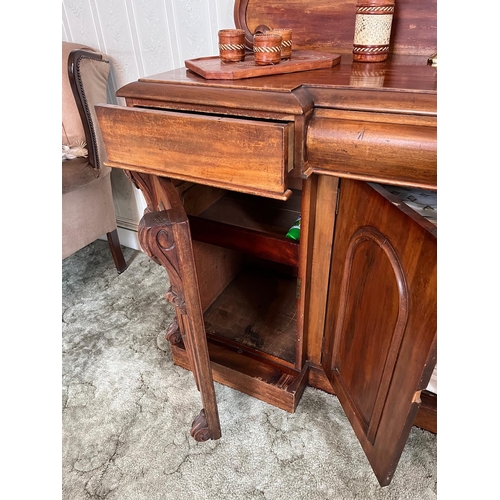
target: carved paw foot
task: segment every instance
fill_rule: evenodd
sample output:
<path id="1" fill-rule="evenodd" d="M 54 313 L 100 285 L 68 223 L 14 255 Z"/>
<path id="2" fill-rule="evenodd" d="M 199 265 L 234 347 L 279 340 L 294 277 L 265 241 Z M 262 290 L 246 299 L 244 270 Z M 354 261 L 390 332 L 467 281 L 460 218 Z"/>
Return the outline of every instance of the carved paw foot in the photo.
<path id="1" fill-rule="evenodd" d="M 197 417 L 193 421 L 191 430 L 190 434 L 196 441 L 201 442 L 207 441 L 212 438 L 207 422 L 204 409 L 202 409 Z"/>

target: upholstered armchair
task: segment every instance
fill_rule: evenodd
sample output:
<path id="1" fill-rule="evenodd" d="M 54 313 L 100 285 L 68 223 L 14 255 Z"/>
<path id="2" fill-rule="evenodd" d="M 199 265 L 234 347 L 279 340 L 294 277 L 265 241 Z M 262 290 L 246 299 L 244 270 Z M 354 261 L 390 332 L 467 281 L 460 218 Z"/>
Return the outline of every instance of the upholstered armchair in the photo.
<path id="1" fill-rule="evenodd" d="M 62 42 L 62 236 L 62 258 L 64 259 L 102 236 L 106 235 L 116 268 L 119 273 L 123 272 L 127 267 L 119 241 L 111 185 L 111 169 L 103 164 L 105 152 L 96 117 L 94 106 L 107 100 L 107 83 L 110 69 L 107 56 L 81 44 Z"/>

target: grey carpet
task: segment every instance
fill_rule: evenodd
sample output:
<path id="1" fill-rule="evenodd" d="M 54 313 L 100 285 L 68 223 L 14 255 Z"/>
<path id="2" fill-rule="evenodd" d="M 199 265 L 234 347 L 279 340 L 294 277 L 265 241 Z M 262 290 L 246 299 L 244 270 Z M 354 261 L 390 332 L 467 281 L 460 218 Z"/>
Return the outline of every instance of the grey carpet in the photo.
<path id="1" fill-rule="evenodd" d="M 223 436 L 220 440 L 197 444 L 189 435 L 192 420 L 202 407 L 191 373 L 173 364 L 168 342 L 164 341 L 164 331 L 173 316 L 173 310 L 164 297 L 168 283 L 165 271 L 140 252 L 125 248 L 125 257 L 130 266 L 121 276 L 116 273 L 106 242 L 99 240 L 63 261 L 62 308 L 62 386 L 62 499 L 67 500 L 93 499 L 122 500 L 264 499 L 269 500 L 386 499 L 435 499 L 437 495 L 436 435 L 413 427 L 392 483 L 384 489 L 380 487 L 336 397 L 312 388 L 306 389 L 295 413 L 291 414 L 219 384 L 216 388 Z"/>

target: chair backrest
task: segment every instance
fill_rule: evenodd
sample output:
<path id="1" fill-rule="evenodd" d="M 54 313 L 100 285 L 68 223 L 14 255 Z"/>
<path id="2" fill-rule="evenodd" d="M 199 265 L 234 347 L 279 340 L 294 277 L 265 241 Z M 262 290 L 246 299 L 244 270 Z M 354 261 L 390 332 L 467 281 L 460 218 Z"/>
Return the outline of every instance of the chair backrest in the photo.
<path id="1" fill-rule="evenodd" d="M 99 169 L 101 165 L 99 157 L 105 154 L 105 152 L 94 109 L 95 104 L 105 103 L 107 98 L 107 83 L 110 69 L 108 58 L 103 54 L 87 46 L 76 43 L 62 42 L 62 144 L 70 146 L 85 142 L 88 152 L 88 161 L 93 168 Z"/>

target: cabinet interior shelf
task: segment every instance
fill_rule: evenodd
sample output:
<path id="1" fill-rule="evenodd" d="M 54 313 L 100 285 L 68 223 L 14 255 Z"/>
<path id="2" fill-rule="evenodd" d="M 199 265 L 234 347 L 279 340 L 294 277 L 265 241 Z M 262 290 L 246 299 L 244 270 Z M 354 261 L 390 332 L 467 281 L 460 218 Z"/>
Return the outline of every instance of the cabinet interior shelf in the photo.
<path id="1" fill-rule="evenodd" d="M 287 232 L 300 215 L 301 193 L 297 191 L 286 201 L 273 200 L 250 195 L 228 192 L 222 197 L 197 216 L 189 215 L 191 233 L 194 240 L 235 250 L 261 258 L 290 266 L 297 267 L 299 260 L 299 243 L 286 237 Z"/>
<path id="2" fill-rule="evenodd" d="M 277 362 L 288 362 L 292 367 L 295 360 L 295 342 L 297 327 L 296 279 L 292 276 L 270 271 L 254 265 L 244 267 L 219 296 L 204 314 L 205 324 L 207 334 L 216 338 L 229 340 L 252 351 L 262 353 L 262 356 Z"/>
<path id="3" fill-rule="evenodd" d="M 252 263 L 244 266 L 241 270 L 204 313 L 207 342 L 214 380 L 234 388 L 290 412 L 295 410 L 307 381 L 308 368 L 306 364 L 300 371 L 295 368 L 295 352 L 297 329 L 297 317 L 296 280 L 293 276 Z M 183 343 L 172 344 L 172 352 L 179 366 L 190 369 L 190 363 Z"/>
<path id="4" fill-rule="evenodd" d="M 243 370 L 250 359 L 259 360 L 258 365 L 294 369 L 296 357 L 297 313 L 297 277 L 299 262 L 299 243 L 285 236 L 301 213 L 301 191 L 295 191 L 287 201 L 276 200 L 234 192 L 225 192 L 196 215 L 189 215 L 190 230 L 193 240 L 235 251 L 230 258 L 216 261 L 220 275 L 230 276 L 223 288 L 218 289 L 217 294 L 207 304 L 207 308 L 204 312 L 205 327 L 209 344 L 233 346 L 236 352 L 228 358 Z M 219 255 L 214 248 L 213 255 Z M 214 266 L 213 261 L 206 265 Z"/>

